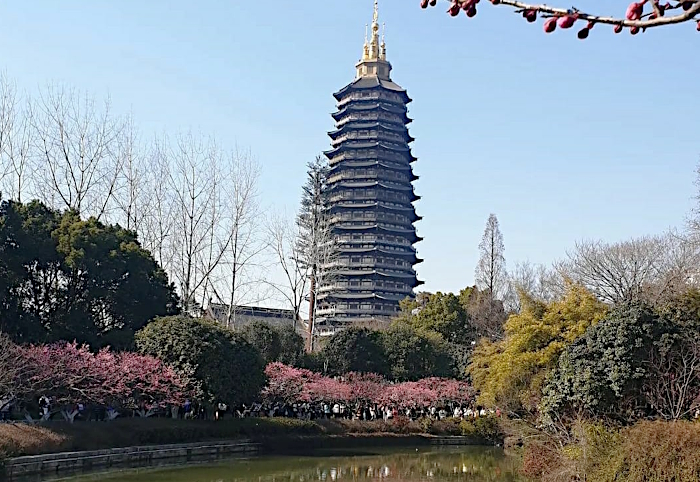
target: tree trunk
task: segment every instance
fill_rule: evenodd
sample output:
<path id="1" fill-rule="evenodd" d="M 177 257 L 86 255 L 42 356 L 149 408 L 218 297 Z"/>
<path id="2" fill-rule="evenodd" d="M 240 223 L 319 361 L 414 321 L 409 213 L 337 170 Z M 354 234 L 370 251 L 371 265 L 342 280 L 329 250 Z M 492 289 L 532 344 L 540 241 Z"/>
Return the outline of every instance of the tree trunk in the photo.
<path id="1" fill-rule="evenodd" d="M 312 274 L 310 282 L 309 303 L 309 313 L 308 334 L 307 351 L 312 352 L 314 347 L 313 344 L 314 324 L 315 304 L 315 287 L 316 283 L 315 274 Z"/>

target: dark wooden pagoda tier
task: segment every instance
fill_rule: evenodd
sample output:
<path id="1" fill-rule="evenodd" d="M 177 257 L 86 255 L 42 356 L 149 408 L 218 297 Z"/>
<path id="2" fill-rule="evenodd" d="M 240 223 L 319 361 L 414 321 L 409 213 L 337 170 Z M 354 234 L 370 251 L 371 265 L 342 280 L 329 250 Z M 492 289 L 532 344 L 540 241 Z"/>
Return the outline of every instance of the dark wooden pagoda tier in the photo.
<path id="1" fill-rule="evenodd" d="M 421 198 L 415 193 L 412 182 L 419 178 L 413 174 L 412 165 L 417 159 L 411 153 L 410 143 L 414 140 L 406 127 L 411 121 L 407 114 L 407 106 L 411 101 L 405 90 L 390 79 L 391 65 L 386 61 L 384 44 L 379 42 L 376 11 L 371 40 L 366 41 L 363 58 L 357 65 L 356 80 L 334 94 L 338 110 L 332 114 L 337 128 L 329 133 L 332 148 L 325 152 L 330 164 L 329 187 L 329 208 L 334 235 L 339 243 L 339 258 L 325 268 L 332 272 L 327 283 L 319 288 L 316 325 L 342 327 L 350 324 L 389 320 L 399 310 L 399 300 L 414 296 L 414 289 L 423 283 L 417 279 L 415 265 L 423 261 L 417 257 L 414 244 L 423 239 L 416 234 L 414 223 L 422 219 L 416 213 L 413 203 Z"/>

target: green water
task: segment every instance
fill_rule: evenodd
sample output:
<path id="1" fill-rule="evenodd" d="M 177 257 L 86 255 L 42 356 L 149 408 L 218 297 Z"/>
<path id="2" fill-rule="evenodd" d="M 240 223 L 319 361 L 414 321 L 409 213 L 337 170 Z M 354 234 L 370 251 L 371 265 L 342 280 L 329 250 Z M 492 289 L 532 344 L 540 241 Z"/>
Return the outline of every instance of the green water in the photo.
<path id="1" fill-rule="evenodd" d="M 313 457 L 283 456 L 233 460 L 211 464 L 141 470 L 72 479 L 73 482 L 92 480 L 115 482 L 301 482 L 321 481 L 326 482 L 361 480 L 392 480 L 404 482 L 423 481 L 435 481 L 504 482 L 521 480 L 517 475 L 518 464 L 515 459 L 505 456 L 500 449 L 481 447 L 465 447 L 445 449 L 422 447 L 421 448 L 365 449 L 360 453 L 320 453 Z"/>

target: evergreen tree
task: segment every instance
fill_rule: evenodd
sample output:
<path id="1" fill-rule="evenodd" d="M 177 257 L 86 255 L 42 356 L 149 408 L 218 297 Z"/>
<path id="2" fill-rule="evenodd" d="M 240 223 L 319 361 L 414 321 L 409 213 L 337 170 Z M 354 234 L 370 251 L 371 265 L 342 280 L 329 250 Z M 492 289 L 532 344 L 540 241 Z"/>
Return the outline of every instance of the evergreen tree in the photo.
<path id="1" fill-rule="evenodd" d="M 308 164 L 307 180 L 302 190 L 302 196 L 300 209 L 297 219 L 299 231 L 299 237 L 297 241 L 302 264 L 310 280 L 309 297 L 309 350 L 313 349 L 313 339 L 315 316 L 317 309 L 317 291 L 319 286 L 329 282 L 332 271 L 329 266 L 335 257 L 336 253 L 335 241 L 332 233 L 330 215 L 327 202 L 328 193 L 327 188 L 327 180 L 329 173 L 329 167 L 326 159 L 318 155 L 315 160 Z"/>

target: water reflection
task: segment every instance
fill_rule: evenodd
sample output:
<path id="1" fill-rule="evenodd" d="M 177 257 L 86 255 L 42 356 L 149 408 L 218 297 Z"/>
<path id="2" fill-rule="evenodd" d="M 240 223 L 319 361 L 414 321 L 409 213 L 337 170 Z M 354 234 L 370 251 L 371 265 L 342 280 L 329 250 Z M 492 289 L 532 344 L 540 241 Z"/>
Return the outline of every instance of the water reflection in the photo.
<path id="1" fill-rule="evenodd" d="M 103 474 L 98 478 L 73 480 L 101 480 L 113 482 L 158 482 L 162 481 L 183 482 L 295 482 L 377 480 L 412 482 L 423 481 L 440 482 L 444 481 L 495 482 L 512 482 L 521 480 L 517 475 L 518 464 L 516 460 L 505 456 L 501 450 L 481 447 L 466 447 L 458 449 L 429 449 L 425 448 L 387 451 L 378 450 L 371 454 L 350 456 L 330 455 L 311 457 L 278 457 L 231 461 L 223 464 L 142 471 L 108 475 Z"/>

